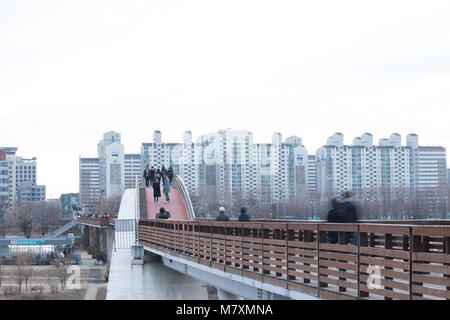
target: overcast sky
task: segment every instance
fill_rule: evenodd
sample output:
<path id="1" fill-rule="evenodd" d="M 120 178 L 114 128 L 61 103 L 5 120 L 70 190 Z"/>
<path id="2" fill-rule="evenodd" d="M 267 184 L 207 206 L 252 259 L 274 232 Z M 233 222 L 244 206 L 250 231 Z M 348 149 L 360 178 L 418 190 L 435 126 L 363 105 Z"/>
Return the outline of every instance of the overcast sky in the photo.
<path id="1" fill-rule="evenodd" d="M 408 132 L 419 134 L 419 144 L 450 147 L 450 1 L 395 1 L 342 1 L 188 0 L 184 1 L 122 0 L 41 0 L 0 0 L 0 146 L 18 146 L 18 156 L 38 157 L 38 184 L 47 184 L 47 198 L 55 198 L 64 192 L 78 192 L 78 156 L 96 156 L 98 142 L 107 130 L 119 131 L 127 153 L 139 153 L 141 142 L 151 142 L 153 130 L 161 130 L 164 142 L 181 142 L 184 130 L 191 130 L 194 137 L 228 127 L 253 132 L 255 142 L 270 142 L 272 133 L 281 132 L 285 138 L 291 135 L 300 136 L 309 153 L 313 153 L 335 132 L 342 132 L 347 145 L 364 132 L 372 132 L 375 143 L 395 132 L 402 134 L 402 145 Z"/>

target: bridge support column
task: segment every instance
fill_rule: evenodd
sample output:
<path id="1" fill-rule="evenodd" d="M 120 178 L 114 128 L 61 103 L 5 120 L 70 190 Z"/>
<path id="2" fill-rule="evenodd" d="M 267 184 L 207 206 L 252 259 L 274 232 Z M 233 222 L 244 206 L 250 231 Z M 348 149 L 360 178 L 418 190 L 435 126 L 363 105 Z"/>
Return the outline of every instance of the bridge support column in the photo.
<path id="1" fill-rule="evenodd" d="M 95 228 L 92 227 L 88 227 L 87 231 L 89 234 L 89 239 L 88 241 L 89 245 L 87 249 L 88 249 L 88 253 L 91 254 L 93 253 L 93 248 L 95 244 Z"/>
<path id="2" fill-rule="evenodd" d="M 105 230 L 106 238 L 106 245 L 107 251 L 106 249 L 107 259 L 107 274 L 109 277 L 109 273 L 111 260 L 113 248 L 114 239 L 115 235 L 115 230 L 113 229 L 107 229 Z"/>
<path id="3" fill-rule="evenodd" d="M 243 299 L 239 296 L 229 292 L 222 289 L 217 288 L 218 296 L 219 300 L 241 300 Z"/>

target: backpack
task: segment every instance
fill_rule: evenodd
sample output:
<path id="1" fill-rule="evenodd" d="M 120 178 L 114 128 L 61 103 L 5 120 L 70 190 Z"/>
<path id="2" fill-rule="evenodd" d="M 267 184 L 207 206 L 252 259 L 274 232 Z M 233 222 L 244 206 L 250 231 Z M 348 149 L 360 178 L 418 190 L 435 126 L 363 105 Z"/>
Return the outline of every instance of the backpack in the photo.
<path id="1" fill-rule="evenodd" d="M 160 213 L 160 217 L 158 218 L 163 219 L 169 219 L 171 215 L 170 214 L 168 211 L 163 211 L 165 212 Z"/>

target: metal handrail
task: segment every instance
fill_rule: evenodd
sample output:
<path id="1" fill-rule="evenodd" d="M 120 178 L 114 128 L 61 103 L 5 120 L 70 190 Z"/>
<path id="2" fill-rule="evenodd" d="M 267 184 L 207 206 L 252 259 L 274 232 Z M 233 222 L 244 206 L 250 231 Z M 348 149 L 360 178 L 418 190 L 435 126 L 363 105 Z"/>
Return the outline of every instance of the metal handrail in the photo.
<path id="1" fill-rule="evenodd" d="M 140 192 L 139 183 L 139 179 L 136 175 L 135 180 L 136 197 L 135 210 L 135 245 L 138 245 L 138 225 L 140 217 Z"/>
<path id="2" fill-rule="evenodd" d="M 174 175 L 172 181 L 173 186 L 178 190 L 181 196 L 183 202 L 187 211 L 188 217 L 191 221 L 196 219 L 195 217 L 195 213 L 193 207 L 192 202 L 190 198 L 189 193 L 186 188 L 183 180 L 181 176 L 177 175 Z"/>

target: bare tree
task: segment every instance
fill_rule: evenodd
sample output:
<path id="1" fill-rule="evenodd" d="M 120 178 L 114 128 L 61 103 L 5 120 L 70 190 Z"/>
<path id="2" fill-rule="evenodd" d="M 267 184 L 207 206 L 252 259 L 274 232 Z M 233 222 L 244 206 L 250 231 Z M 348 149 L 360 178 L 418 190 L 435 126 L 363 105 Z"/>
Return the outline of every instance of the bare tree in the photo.
<path id="1" fill-rule="evenodd" d="M 21 286 L 24 280 L 24 259 L 23 255 L 18 255 L 15 260 L 15 264 L 16 268 L 15 267 L 14 277 L 16 282 L 19 287 L 19 294 L 21 294 Z"/>
<path id="2" fill-rule="evenodd" d="M 0 258 L 0 287 L 2 286 L 4 275 L 5 277 L 5 272 L 6 270 L 4 264 L 4 260 L 1 256 Z"/>
<path id="3" fill-rule="evenodd" d="M 102 215 L 106 213 L 107 213 L 112 216 L 117 216 L 120 208 L 121 197 L 119 196 L 113 196 L 115 197 L 110 197 L 103 200 L 99 203 L 94 206 L 94 214 Z"/>
<path id="4" fill-rule="evenodd" d="M 61 284 L 61 290 L 64 290 L 65 283 L 67 278 L 67 272 L 68 266 L 62 258 L 58 258 L 53 261 L 54 268 L 54 273 L 55 275 L 59 280 Z"/>
<path id="5" fill-rule="evenodd" d="M 28 203 L 24 205 L 18 205 L 13 208 L 11 212 L 13 221 L 13 224 L 17 226 L 24 234 L 27 238 L 30 238 L 32 229 L 32 211 L 33 203 Z"/>
<path id="6" fill-rule="evenodd" d="M 33 271 L 33 267 L 32 267 L 30 258 L 27 254 L 24 258 L 22 268 L 23 279 L 24 279 L 26 286 L 26 291 L 28 291 L 28 284 L 31 280 L 32 275 Z"/>
<path id="7" fill-rule="evenodd" d="M 34 203 L 32 213 L 33 224 L 38 226 L 40 232 L 43 237 L 48 231 L 50 227 L 57 226 L 60 220 L 61 216 L 61 211 L 60 207 L 56 204 L 48 203 Z"/>
<path id="8" fill-rule="evenodd" d="M 4 238 L 8 233 L 11 227 L 10 219 L 9 218 L 7 214 L 2 214 L 0 217 L 0 236 Z"/>

